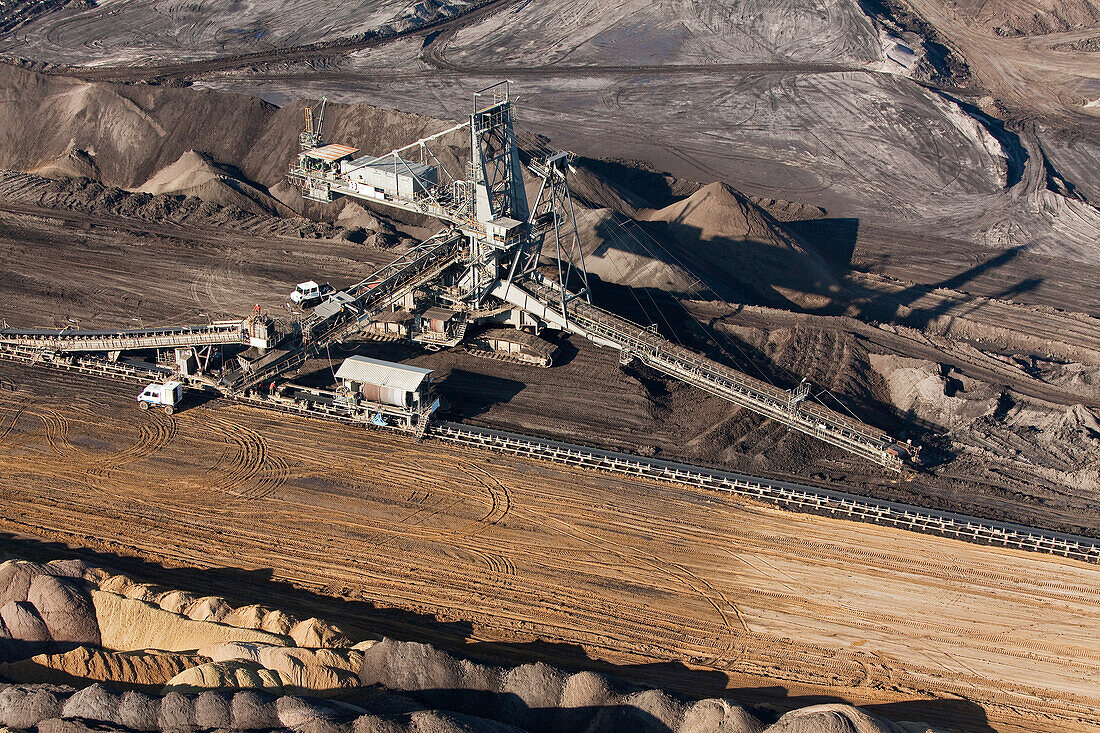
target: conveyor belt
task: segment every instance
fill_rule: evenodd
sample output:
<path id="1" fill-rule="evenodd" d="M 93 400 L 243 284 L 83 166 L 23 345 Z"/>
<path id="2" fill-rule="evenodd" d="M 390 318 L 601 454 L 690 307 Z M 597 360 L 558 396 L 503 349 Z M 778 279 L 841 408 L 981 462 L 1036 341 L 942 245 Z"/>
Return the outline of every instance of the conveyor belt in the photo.
<path id="1" fill-rule="evenodd" d="M 303 323 L 303 342 L 295 348 L 276 354 L 268 361 L 260 361 L 249 371 L 240 375 L 225 387 L 232 393 L 240 393 L 277 376 L 297 368 L 328 345 L 358 331 L 410 291 L 435 278 L 460 258 L 461 237 L 450 237 L 441 242 L 426 244 L 412 250 L 346 291 L 355 298 L 346 307 L 328 316 L 309 319 Z"/>
<path id="2" fill-rule="evenodd" d="M 0 329 L 0 343 L 46 351 L 63 352 L 124 351 L 132 350 L 249 343 L 242 321 L 224 321 L 205 325 L 146 329 L 132 329 L 117 331 L 104 331 L 61 329 Z"/>
<path id="3" fill-rule="evenodd" d="M 617 348 L 626 357 L 635 357 L 652 368 L 744 407 L 893 471 L 901 471 L 903 461 L 893 452 L 899 448 L 888 434 L 870 426 L 799 398 L 793 393 L 782 390 L 730 367 L 699 355 L 671 342 L 655 333 L 577 298 L 567 301 L 564 315 L 558 290 L 534 279 L 528 279 L 519 284 L 498 287 L 493 293 L 552 324 L 583 336 L 601 345 Z"/>
<path id="4" fill-rule="evenodd" d="M 587 468 L 722 491 L 778 505 L 791 510 L 834 516 L 978 543 L 1045 553 L 1100 564 L 1100 540 L 856 495 L 829 489 L 723 471 L 716 469 L 638 456 L 457 423 L 433 423 L 426 432 L 427 436 L 454 443 Z"/>

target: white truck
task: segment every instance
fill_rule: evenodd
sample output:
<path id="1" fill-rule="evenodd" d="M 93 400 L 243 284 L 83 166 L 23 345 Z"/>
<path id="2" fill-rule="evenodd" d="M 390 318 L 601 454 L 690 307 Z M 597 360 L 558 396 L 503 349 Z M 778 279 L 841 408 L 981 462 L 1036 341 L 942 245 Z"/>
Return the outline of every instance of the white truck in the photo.
<path id="1" fill-rule="evenodd" d="M 138 405 L 143 410 L 148 410 L 152 406 L 164 406 L 164 410 L 167 415 L 172 415 L 176 407 L 183 400 L 183 384 L 177 381 L 169 381 L 162 383 L 150 383 L 137 398 Z"/>
<path id="2" fill-rule="evenodd" d="M 324 295 L 333 292 L 333 288 L 328 284 L 320 285 L 313 280 L 304 282 L 298 284 L 290 296 L 290 300 L 296 305 L 300 307 L 310 307 L 319 303 Z"/>

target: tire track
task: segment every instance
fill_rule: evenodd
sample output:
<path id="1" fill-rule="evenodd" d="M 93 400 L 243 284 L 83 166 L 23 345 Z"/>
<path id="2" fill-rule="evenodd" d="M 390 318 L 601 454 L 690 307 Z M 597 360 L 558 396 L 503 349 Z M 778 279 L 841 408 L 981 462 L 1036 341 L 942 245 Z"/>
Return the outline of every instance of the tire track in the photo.
<path id="1" fill-rule="evenodd" d="M 4 406 L 5 413 L 11 415 L 10 420 L 6 420 L 6 425 L 0 434 L 0 441 L 4 441 L 14 428 L 20 418 L 27 408 L 27 404 L 21 404 L 16 410 Z"/>
<path id="2" fill-rule="evenodd" d="M 63 414 L 56 410 L 43 406 L 41 406 L 37 415 L 42 421 L 45 427 L 45 433 L 47 444 L 52 452 L 61 457 L 70 456 L 74 449 L 67 441 L 68 421 Z"/>
<path id="3" fill-rule="evenodd" d="M 90 487 L 114 493 L 109 483 L 113 472 L 125 466 L 157 453 L 163 449 L 177 436 L 177 424 L 174 419 L 161 413 L 148 413 L 149 419 L 142 424 L 136 441 L 126 448 L 98 459 L 85 472 L 85 481 Z"/>
<path id="4" fill-rule="evenodd" d="M 1080 684 L 1100 668 L 1100 649 L 1081 629 L 1100 614 L 1100 597 L 1086 593 L 1095 569 L 1052 559 L 997 553 L 963 543 L 784 512 L 706 491 L 497 455 L 489 465 L 470 451 L 334 426 L 320 437 L 311 422 L 260 413 L 251 425 L 267 445 L 262 451 L 248 435 L 229 440 L 252 410 L 216 406 L 175 415 L 179 431 L 150 464 L 155 476 L 124 468 L 107 474 L 119 496 L 88 492 L 82 484 L 87 456 L 74 437 L 127 434 L 148 445 L 154 424 L 138 435 L 128 410 L 66 411 L 73 443 L 55 454 L 35 422 L 34 444 L 42 469 L 26 481 L 1 478 L 3 530 L 24 532 L 166 566 L 271 568 L 272 576 L 239 589 L 263 599 L 287 583 L 317 593 L 344 594 L 348 587 L 357 601 L 410 613 L 365 613 L 365 607 L 313 598 L 335 622 L 361 633 L 403 633 L 416 640 L 455 645 L 453 623 L 479 642 L 535 637 L 550 643 L 543 660 L 556 662 L 552 644 L 579 645 L 590 658 L 640 666 L 672 661 L 720 671 L 764 689 L 793 682 L 851 696 L 863 703 L 909 700 L 916 690 L 933 697 L 966 696 L 998 727 L 1012 719 L 1019 730 L 1072 730 L 1100 701 Z M 208 490 L 212 470 L 224 484 L 259 458 L 261 467 L 236 492 L 254 494 L 289 461 L 296 475 L 327 479 L 298 486 L 292 482 L 260 503 Z M 1027 624 L 1026 610 L 1049 607 L 1041 626 Z M 984 613 L 1006 619 L 998 628 L 979 627 Z M 693 678 L 673 672 L 666 679 L 683 689 Z M 134 453 L 131 448 L 93 456 L 100 461 Z M 729 553 L 755 561 L 741 567 Z"/>
<path id="5" fill-rule="evenodd" d="M 284 459 L 269 455 L 267 441 L 260 433 L 236 421 L 211 413 L 206 424 L 230 446 L 211 470 L 220 476 L 212 483 L 213 490 L 248 500 L 269 497 L 284 484 L 289 475 L 288 465 Z M 233 454 L 227 467 L 222 468 L 222 464 L 229 453 Z"/>

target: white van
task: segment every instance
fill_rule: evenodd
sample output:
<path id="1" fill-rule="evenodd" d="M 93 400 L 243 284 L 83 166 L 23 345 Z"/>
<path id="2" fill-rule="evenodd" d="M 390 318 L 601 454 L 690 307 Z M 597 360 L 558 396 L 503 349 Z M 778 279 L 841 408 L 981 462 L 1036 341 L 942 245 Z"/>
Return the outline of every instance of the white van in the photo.
<path id="1" fill-rule="evenodd" d="M 137 398 L 139 407 L 143 410 L 148 410 L 152 406 L 164 406 L 165 414 L 172 415 L 176 407 L 183 399 L 183 384 L 176 381 L 169 381 L 161 384 L 149 384 Z"/>

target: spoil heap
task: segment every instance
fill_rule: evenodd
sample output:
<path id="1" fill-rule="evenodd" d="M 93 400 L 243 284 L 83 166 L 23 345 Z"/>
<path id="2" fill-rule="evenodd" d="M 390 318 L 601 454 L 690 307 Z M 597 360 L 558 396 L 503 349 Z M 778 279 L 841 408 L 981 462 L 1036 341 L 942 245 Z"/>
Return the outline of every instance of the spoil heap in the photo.
<path id="1" fill-rule="evenodd" d="M 817 253 L 784 229 L 778 221 L 743 194 L 720 181 L 705 186 L 687 198 L 646 214 L 649 221 L 664 222 L 671 239 L 679 243 L 684 258 L 723 299 L 733 302 L 756 300 L 768 305 L 792 305 L 801 309 L 818 309 L 826 307 L 842 292 L 841 287 L 825 261 Z"/>
<path id="2" fill-rule="evenodd" d="M 223 205 L 234 206 L 253 214 L 294 214 L 285 205 L 281 204 L 264 191 L 244 180 L 242 174 L 231 166 L 218 164 L 210 155 L 189 149 L 175 162 L 157 172 L 136 190 L 140 192 L 152 194 L 173 194 L 191 196 Z"/>
<path id="3" fill-rule="evenodd" d="M 158 588 L 73 561 L 39 564 L 13 560 L 0 564 L 0 679 L 0 726 L 49 729 L 64 720 L 65 730 L 128 730 L 263 729 L 385 731 L 648 731 L 760 733 L 764 728 L 752 714 L 727 699 L 688 701 L 658 690 L 645 690 L 591 671 L 573 674 L 539 663 L 507 668 L 474 663 L 422 644 L 384 639 L 353 644 L 337 629 L 315 618 L 301 621 L 258 605 L 233 608 L 223 599 Z M 926 727 L 899 727 L 844 705 L 810 708 L 785 715 L 768 729 L 788 733 L 905 733 Z"/>

